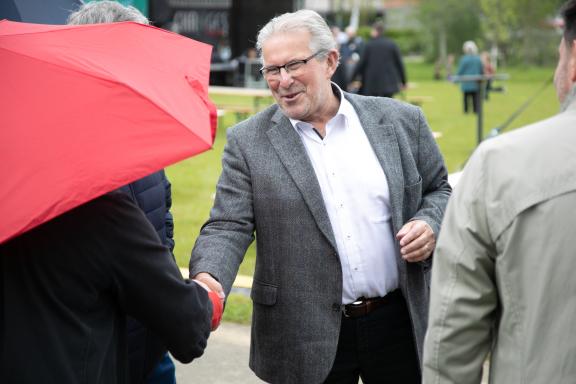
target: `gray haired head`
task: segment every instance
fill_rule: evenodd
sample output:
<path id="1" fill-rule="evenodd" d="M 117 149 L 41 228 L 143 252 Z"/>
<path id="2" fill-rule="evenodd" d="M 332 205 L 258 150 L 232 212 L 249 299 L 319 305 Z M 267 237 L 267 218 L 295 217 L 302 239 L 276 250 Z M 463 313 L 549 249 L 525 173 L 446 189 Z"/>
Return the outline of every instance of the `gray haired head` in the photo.
<path id="1" fill-rule="evenodd" d="M 466 41 L 463 45 L 463 52 L 466 54 L 476 55 L 478 53 L 478 49 L 477 46 L 474 41 Z"/>
<path id="2" fill-rule="evenodd" d="M 136 22 L 142 24 L 149 24 L 148 20 L 137 8 L 130 6 L 125 6 L 115 1 L 104 0 L 102 1 L 94 1 L 83 4 L 77 11 L 70 14 L 68 18 L 68 24 L 72 25 L 91 24 L 110 23 L 127 21 Z"/>
<path id="3" fill-rule="evenodd" d="M 309 32 L 311 37 L 309 47 L 312 52 L 323 51 L 327 52 L 332 49 L 337 49 L 337 44 L 331 31 L 325 20 L 316 12 L 311 10 L 300 10 L 293 13 L 285 13 L 270 20 L 259 32 L 257 38 L 256 47 L 261 56 L 263 45 L 268 38 L 278 33 L 286 33 L 297 30 L 304 30 Z"/>

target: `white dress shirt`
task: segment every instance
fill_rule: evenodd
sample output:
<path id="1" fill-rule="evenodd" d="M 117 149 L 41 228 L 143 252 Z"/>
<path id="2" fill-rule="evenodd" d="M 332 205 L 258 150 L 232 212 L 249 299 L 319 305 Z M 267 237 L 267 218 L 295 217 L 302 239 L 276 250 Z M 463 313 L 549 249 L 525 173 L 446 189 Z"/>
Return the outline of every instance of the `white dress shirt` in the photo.
<path id="1" fill-rule="evenodd" d="M 367 298 L 383 296 L 398 287 L 398 275 L 394 237 L 391 221 L 391 212 L 389 190 L 386 177 L 362 127 L 357 114 L 353 107 L 343 96 L 339 88 L 341 102 L 337 114 L 327 123 L 325 136 L 323 140 L 309 123 L 291 119 L 292 124 L 302 139 L 318 180 L 335 237 L 343 273 L 343 283 L 342 304 L 348 304 L 363 296 Z"/>

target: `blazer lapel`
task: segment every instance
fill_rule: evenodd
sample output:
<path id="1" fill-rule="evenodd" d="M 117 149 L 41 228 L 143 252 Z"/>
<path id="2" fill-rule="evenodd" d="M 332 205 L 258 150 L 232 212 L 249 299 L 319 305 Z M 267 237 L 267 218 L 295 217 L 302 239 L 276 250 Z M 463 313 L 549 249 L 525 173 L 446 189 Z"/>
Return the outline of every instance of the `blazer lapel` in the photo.
<path id="1" fill-rule="evenodd" d="M 346 97 L 351 103 L 355 109 L 369 141 L 385 173 L 390 193 L 393 223 L 393 228 L 396 233 L 403 224 L 402 213 L 404 190 L 404 180 L 400 153 L 398 141 L 395 132 L 393 123 L 383 111 L 374 104 L 352 97 L 346 94 Z"/>
<path id="2" fill-rule="evenodd" d="M 271 143 L 285 167 L 300 191 L 318 226 L 321 231 L 335 249 L 337 249 L 334 236 L 320 188 L 313 168 L 300 137 L 288 119 L 282 113 L 279 108 L 272 118 L 272 127 L 268 130 L 267 134 Z"/>

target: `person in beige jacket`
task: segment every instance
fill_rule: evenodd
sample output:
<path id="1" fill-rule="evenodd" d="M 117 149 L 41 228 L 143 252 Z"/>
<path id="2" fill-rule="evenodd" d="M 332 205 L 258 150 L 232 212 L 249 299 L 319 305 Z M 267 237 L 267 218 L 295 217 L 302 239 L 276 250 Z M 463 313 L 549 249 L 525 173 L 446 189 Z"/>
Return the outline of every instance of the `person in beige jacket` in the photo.
<path id="1" fill-rule="evenodd" d="M 559 48 L 559 61 L 554 80 L 563 111 L 556 116 L 483 143 L 471 158 L 449 203 L 440 235 L 433 265 L 429 325 L 425 339 L 423 377 L 425 384 L 453 383 L 457 384 L 480 383 L 484 360 L 490 356 L 490 384 L 531 383 L 576 384 L 576 87 L 576 0 L 570 0 L 562 7 L 565 29 Z"/>

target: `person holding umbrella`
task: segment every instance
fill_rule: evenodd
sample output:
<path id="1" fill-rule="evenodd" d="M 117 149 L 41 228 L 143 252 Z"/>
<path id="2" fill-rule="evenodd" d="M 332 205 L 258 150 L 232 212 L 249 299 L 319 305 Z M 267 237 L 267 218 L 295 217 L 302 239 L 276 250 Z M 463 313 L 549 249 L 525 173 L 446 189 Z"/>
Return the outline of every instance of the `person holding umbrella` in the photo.
<path id="1" fill-rule="evenodd" d="M 128 318 L 128 345 L 130 383 L 175 384 L 175 366 L 160 340 L 135 319 Z M 173 252 L 175 244 L 173 238 L 173 219 L 170 211 L 171 203 L 171 186 L 163 170 L 162 170 L 122 187 L 121 191 L 126 192 L 143 211 L 150 222 L 156 230 L 163 244 Z M 149 21 L 139 10 L 131 6 L 125 6 L 115 1 L 99 1 L 84 4 L 75 12 L 69 16 L 68 24 L 75 25 L 130 21 L 148 25 Z"/>

